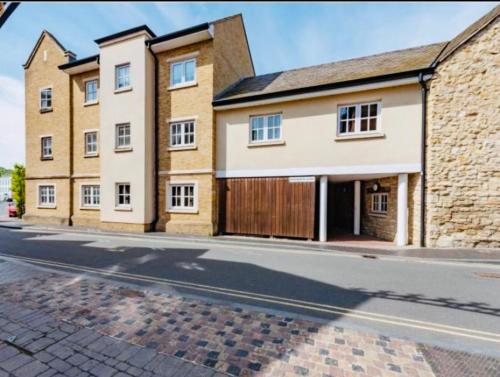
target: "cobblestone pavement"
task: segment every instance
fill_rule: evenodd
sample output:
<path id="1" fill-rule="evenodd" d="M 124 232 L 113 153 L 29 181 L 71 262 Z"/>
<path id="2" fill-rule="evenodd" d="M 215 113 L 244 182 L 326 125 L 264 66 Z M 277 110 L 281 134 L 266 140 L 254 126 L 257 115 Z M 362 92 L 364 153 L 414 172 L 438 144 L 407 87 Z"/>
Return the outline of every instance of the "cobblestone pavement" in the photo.
<path id="1" fill-rule="evenodd" d="M 238 376 L 343 376 L 453 376 L 438 370 L 445 365 L 446 372 L 464 357 L 445 360 L 432 348 L 424 348 L 412 342 L 305 320 L 247 310 L 239 307 L 212 303 L 149 290 L 132 288 L 128 285 L 86 277 L 47 272 L 39 272 L 27 276 L 21 280 L 9 279 L 7 273 L 0 280 L 0 298 L 11 303 L 19 303 L 34 310 L 42 311 L 59 320 L 87 328 L 82 330 L 107 335 L 106 339 L 120 340 L 143 347 L 141 352 L 160 353 L 209 367 L 220 372 Z M 487 358 L 492 361 L 490 367 L 476 376 L 500 376 L 500 363 L 495 359 Z M 458 371 L 453 377 L 469 376 Z M 95 353 L 107 347 L 103 343 Z"/>

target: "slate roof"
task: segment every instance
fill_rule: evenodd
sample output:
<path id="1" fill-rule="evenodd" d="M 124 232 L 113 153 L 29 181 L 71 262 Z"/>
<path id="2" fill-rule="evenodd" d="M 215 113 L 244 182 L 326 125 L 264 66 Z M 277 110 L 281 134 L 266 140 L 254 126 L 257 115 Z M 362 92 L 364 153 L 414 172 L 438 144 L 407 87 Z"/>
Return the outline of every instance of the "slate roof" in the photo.
<path id="1" fill-rule="evenodd" d="M 245 78 L 228 88 L 216 97 L 215 101 L 249 97 L 274 93 L 287 92 L 304 88 L 317 88 L 328 85 L 377 77 L 388 77 L 404 73 L 414 73 L 429 68 L 446 45 L 446 42 L 383 53 L 369 56 L 285 71 L 267 74 L 254 77 Z"/>

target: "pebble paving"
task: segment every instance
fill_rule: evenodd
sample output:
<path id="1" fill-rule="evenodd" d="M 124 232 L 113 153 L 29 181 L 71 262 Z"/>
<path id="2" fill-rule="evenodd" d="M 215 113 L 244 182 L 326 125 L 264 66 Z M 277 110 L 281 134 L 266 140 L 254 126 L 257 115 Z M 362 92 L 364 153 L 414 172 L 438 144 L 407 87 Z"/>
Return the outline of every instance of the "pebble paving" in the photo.
<path id="1" fill-rule="evenodd" d="M 24 280 L 0 285 L 0 297 L 11 302 L 20 303 L 34 309 L 42 310 L 57 318 L 142 347 L 160 353 L 173 356 L 235 376 L 323 376 L 406 376 L 425 377 L 434 375 L 415 343 L 313 322 L 306 320 L 247 310 L 239 307 L 218 304 L 145 290 L 136 290 L 118 283 L 101 281 L 86 277 L 78 278 L 52 273 L 44 273 Z M 105 345 L 93 346 L 95 352 L 99 352 Z"/>

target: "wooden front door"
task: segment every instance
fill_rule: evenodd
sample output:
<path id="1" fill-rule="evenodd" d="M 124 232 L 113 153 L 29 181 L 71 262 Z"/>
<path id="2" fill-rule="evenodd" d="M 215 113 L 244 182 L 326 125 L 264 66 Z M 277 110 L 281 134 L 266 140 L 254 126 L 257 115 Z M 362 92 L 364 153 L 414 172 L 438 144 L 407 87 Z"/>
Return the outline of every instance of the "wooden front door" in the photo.
<path id="1" fill-rule="evenodd" d="M 234 178 L 219 180 L 218 188 L 219 192 L 219 225 L 222 233 L 254 235 L 279 236 L 314 239 L 315 203 L 315 182 L 294 182 L 286 178 Z"/>

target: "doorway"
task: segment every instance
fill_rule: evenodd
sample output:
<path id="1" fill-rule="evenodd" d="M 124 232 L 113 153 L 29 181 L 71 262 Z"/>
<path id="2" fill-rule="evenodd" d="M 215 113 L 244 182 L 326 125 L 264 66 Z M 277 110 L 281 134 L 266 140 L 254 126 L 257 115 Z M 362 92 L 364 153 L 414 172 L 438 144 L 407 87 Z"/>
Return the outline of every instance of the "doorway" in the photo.
<path id="1" fill-rule="evenodd" d="M 354 218 L 354 181 L 349 182 L 335 183 L 329 185 L 328 196 L 328 239 L 332 239 L 336 235 L 353 234 Z"/>

